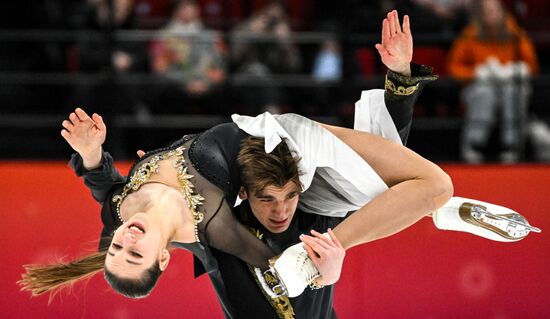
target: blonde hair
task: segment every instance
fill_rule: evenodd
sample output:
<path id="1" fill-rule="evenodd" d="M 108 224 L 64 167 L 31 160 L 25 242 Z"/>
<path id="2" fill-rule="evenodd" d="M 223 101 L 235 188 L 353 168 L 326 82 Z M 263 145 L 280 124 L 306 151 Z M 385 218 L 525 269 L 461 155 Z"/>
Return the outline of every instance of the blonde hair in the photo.
<path id="1" fill-rule="evenodd" d="M 37 296 L 49 292 L 51 301 L 56 294 L 65 288 L 69 288 L 75 283 L 80 280 L 88 278 L 103 270 L 107 251 L 102 249 L 101 251 L 91 254 L 69 262 L 60 262 L 49 265 L 32 264 L 28 265 L 24 265 L 25 271 L 22 275 L 22 279 L 17 282 L 20 286 L 22 291 L 30 291 L 33 296 Z"/>

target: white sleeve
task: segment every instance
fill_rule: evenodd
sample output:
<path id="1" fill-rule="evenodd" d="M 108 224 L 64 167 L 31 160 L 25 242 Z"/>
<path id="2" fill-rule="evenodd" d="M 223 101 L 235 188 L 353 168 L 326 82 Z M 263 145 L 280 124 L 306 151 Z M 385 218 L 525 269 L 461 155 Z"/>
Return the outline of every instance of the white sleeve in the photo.
<path id="1" fill-rule="evenodd" d="M 402 142 L 396 127 L 388 111 L 384 101 L 384 90 L 380 89 L 370 89 L 362 92 L 360 100 L 355 103 L 354 129 L 367 132 L 383 137 L 388 140 L 401 144 Z"/>

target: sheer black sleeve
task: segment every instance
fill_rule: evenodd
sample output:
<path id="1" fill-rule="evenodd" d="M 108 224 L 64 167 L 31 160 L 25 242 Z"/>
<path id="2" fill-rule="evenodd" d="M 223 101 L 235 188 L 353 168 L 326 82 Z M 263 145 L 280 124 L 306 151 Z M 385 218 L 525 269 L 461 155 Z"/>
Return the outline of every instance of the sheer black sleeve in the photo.
<path id="1" fill-rule="evenodd" d="M 191 166 L 188 166 L 188 172 L 194 175 L 193 182 L 195 186 L 195 191 L 206 199 L 198 210 L 204 214 L 204 220 L 198 224 L 198 229 L 200 241 L 204 244 L 230 254 L 236 256 L 251 265 L 266 269 L 268 265 L 268 259 L 274 256 L 273 252 L 247 228 L 237 220 L 232 211 L 232 206 L 230 206 L 225 193 L 219 188 L 212 184 Z"/>
<path id="2" fill-rule="evenodd" d="M 91 192 L 95 200 L 102 204 L 101 214 L 101 218 L 103 226 L 100 236 L 99 247 L 100 250 L 105 249 L 110 244 L 112 233 L 121 223 L 117 216 L 112 204 L 109 200 L 117 189 L 122 188 L 126 181 L 126 177 L 122 176 L 114 166 L 112 156 L 107 152 L 103 152 L 101 164 L 99 168 L 91 170 L 86 170 L 83 165 L 83 161 L 80 155 L 76 153 L 72 155 L 69 165 L 75 171 L 76 175 L 83 178 L 85 184 Z"/>
<path id="3" fill-rule="evenodd" d="M 114 185 L 124 184 L 126 182 L 126 178 L 122 176 L 114 166 L 113 163 L 113 159 L 108 152 L 103 152 L 101 161 L 102 165 L 99 168 L 91 170 L 86 170 L 84 167 L 82 157 L 77 153 L 73 154 L 70 160 L 69 165 L 75 172 L 78 177 L 83 177 L 84 183 L 91 192 L 95 200 L 102 204 L 107 200 L 107 195 Z"/>
<path id="4" fill-rule="evenodd" d="M 240 141 L 248 135 L 241 130 L 233 123 L 228 123 L 217 126 L 203 133 L 195 139 L 189 147 L 188 156 L 191 165 L 188 166 L 189 173 L 194 175 L 193 181 L 196 193 L 200 194 L 206 199 L 199 210 L 205 215 L 204 220 L 198 225 L 199 237 L 208 245 L 222 251 L 236 256 L 251 265 L 263 268 L 268 267 L 268 259 L 274 256 L 273 252 L 247 228 L 237 220 L 232 211 L 240 186 L 239 174 L 236 160 L 240 146 Z"/>

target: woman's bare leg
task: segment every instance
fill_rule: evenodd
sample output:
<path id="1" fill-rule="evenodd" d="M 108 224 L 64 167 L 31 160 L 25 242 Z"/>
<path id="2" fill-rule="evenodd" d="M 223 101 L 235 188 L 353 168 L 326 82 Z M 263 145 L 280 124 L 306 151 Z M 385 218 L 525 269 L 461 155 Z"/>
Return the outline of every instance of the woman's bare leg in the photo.
<path id="1" fill-rule="evenodd" d="M 436 165 L 407 148 L 374 135 L 350 129 L 321 124 L 322 126 L 348 145 L 368 163 L 378 174 L 387 185 L 389 189 L 358 210 L 333 230 L 345 249 L 356 245 L 392 235 L 415 223 L 420 219 L 445 204 L 451 197 L 453 193 L 453 187 L 450 177 Z"/>

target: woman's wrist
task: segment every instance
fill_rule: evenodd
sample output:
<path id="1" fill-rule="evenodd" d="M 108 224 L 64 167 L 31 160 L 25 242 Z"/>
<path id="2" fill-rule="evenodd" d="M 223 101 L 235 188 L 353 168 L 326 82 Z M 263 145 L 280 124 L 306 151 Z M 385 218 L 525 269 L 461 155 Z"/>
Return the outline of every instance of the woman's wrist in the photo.
<path id="1" fill-rule="evenodd" d="M 407 64 L 402 66 L 398 68 L 390 70 L 393 71 L 395 73 L 397 73 L 403 76 L 410 77 L 412 73 L 410 63 Z"/>
<path id="2" fill-rule="evenodd" d="M 83 161 L 83 165 L 86 170 L 92 170 L 98 168 L 102 165 L 102 147 L 99 147 L 98 149 L 94 151 L 89 154 L 86 154 L 80 153 L 80 157 L 81 155 Z"/>

